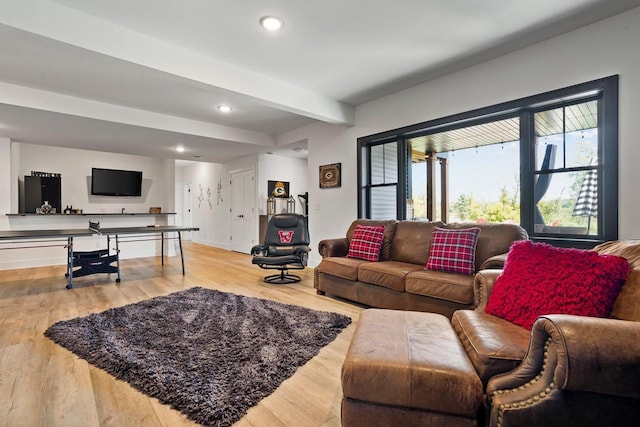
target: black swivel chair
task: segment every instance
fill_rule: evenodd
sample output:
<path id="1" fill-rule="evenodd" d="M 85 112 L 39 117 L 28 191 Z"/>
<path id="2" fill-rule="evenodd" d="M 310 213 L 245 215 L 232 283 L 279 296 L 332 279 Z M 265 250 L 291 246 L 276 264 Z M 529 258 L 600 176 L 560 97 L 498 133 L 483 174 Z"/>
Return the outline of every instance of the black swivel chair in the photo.
<path id="1" fill-rule="evenodd" d="M 274 215 L 268 223 L 265 236 L 264 244 L 254 246 L 251 251 L 252 257 L 252 263 L 264 269 L 278 269 L 280 273 L 267 276 L 263 280 L 268 283 L 285 284 L 299 282 L 301 278 L 288 272 L 288 270 L 300 270 L 306 268 L 310 241 L 306 218 L 302 215 L 286 213 Z"/>

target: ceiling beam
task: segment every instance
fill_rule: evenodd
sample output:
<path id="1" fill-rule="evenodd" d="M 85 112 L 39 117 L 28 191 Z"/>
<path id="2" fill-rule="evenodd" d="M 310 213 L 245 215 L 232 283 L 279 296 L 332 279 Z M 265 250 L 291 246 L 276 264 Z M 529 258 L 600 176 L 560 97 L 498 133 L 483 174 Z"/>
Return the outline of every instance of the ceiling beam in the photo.
<path id="1" fill-rule="evenodd" d="M 219 89 L 247 96 L 269 107 L 334 124 L 354 125 L 354 107 L 325 96 L 211 57 L 116 25 L 47 0 L 22 0 L 18 2 L 7 0 L 0 0 L 0 24 L 32 33 L 71 45 L 171 74 Z"/>
<path id="2" fill-rule="evenodd" d="M 276 146 L 276 140 L 274 136 L 262 133 L 216 124 L 188 119 L 85 99 L 0 82 L 0 103 L 39 110 L 48 111 L 99 120 L 167 131 L 234 142 L 266 146 Z"/>

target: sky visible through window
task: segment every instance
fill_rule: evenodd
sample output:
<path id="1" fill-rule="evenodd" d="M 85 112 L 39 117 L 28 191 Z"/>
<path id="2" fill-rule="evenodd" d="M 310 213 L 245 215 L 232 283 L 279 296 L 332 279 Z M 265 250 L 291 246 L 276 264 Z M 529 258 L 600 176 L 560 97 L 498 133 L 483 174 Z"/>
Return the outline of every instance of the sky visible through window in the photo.
<path id="1" fill-rule="evenodd" d="M 519 141 L 510 142 L 438 154 L 447 156 L 449 169 L 449 203 L 453 203 L 462 195 L 471 195 L 478 200 L 489 201 L 498 200 L 501 191 L 504 187 L 510 194 L 519 188 L 520 172 Z M 597 128 L 584 131 L 566 134 L 566 147 L 574 147 L 583 140 L 582 148 L 567 150 L 567 166 L 588 165 L 595 156 L 597 144 Z M 555 144 L 559 147 L 556 157 L 555 168 L 562 168 L 562 134 L 540 138 L 537 167 L 541 164 L 546 144 Z M 573 182 L 567 174 L 554 174 L 554 184 L 549 189 L 545 197 L 550 198 L 562 197 Z M 426 163 L 413 164 L 413 186 L 415 195 L 425 194 L 426 184 Z"/>

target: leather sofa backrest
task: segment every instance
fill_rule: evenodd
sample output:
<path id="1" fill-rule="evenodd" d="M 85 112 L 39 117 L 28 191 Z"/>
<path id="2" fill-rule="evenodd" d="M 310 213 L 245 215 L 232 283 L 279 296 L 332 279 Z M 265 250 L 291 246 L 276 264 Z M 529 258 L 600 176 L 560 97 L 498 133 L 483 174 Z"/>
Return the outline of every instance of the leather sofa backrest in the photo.
<path id="1" fill-rule="evenodd" d="M 481 230 L 478 237 L 475 262 L 476 271 L 479 271 L 481 266 L 487 259 L 496 255 L 507 253 L 512 243 L 515 241 L 528 239 L 528 235 L 525 229 L 516 224 L 500 223 L 481 224 L 475 223 L 450 223 L 445 225 L 445 228 L 454 229 L 462 229 L 466 228 L 479 227 Z"/>
<path id="2" fill-rule="evenodd" d="M 421 265 L 425 265 L 428 259 L 431 243 L 431 235 L 434 227 L 457 229 L 476 227 L 481 229 L 476 250 L 476 272 L 488 258 L 497 255 L 507 253 L 512 243 L 517 240 L 523 240 L 528 238 L 526 231 L 517 224 L 499 224 L 455 223 L 445 224 L 441 222 L 384 220 L 358 219 L 353 221 L 346 233 L 346 237 L 350 243 L 357 225 L 365 225 L 372 226 L 385 225 L 384 237 L 381 250 L 380 261 L 392 260 Z"/>
<path id="3" fill-rule="evenodd" d="M 374 226 L 384 225 L 385 227 L 384 236 L 381 249 L 380 257 L 380 261 L 385 261 L 390 259 L 391 253 L 391 245 L 396 230 L 397 220 L 382 220 L 362 219 L 358 219 L 352 222 L 352 223 L 347 231 L 346 236 L 350 243 L 357 225 Z"/>
<path id="4" fill-rule="evenodd" d="M 426 265 L 429 254 L 431 243 L 431 238 L 434 227 L 443 227 L 443 222 L 411 221 L 401 221 L 397 224 L 395 235 L 391 247 L 391 260 L 423 265 Z"/>
<path id="5" fill-rule="evenodd" d="M 640 241 L 610 241 L 599 245 L 594 248 L 595 251 L 602 254 L 621 256 L 628 260 L 631 270 L 615 302 L 611 313 L 611 317 L 623 320 L 636 321 L 640 321 Z"/>

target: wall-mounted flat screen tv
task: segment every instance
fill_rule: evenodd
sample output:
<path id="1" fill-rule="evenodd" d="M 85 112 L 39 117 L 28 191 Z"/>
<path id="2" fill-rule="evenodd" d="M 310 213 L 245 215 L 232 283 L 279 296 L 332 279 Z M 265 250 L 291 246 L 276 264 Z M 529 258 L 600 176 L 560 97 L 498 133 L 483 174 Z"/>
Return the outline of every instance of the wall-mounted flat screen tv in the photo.
<path id="1" fill-rule="evenodd" d="M 142 171 L 118 170 L 114 169 L 92 168 L 91 183 L 91 195 L 114 196 L 142 196 Z"/>

